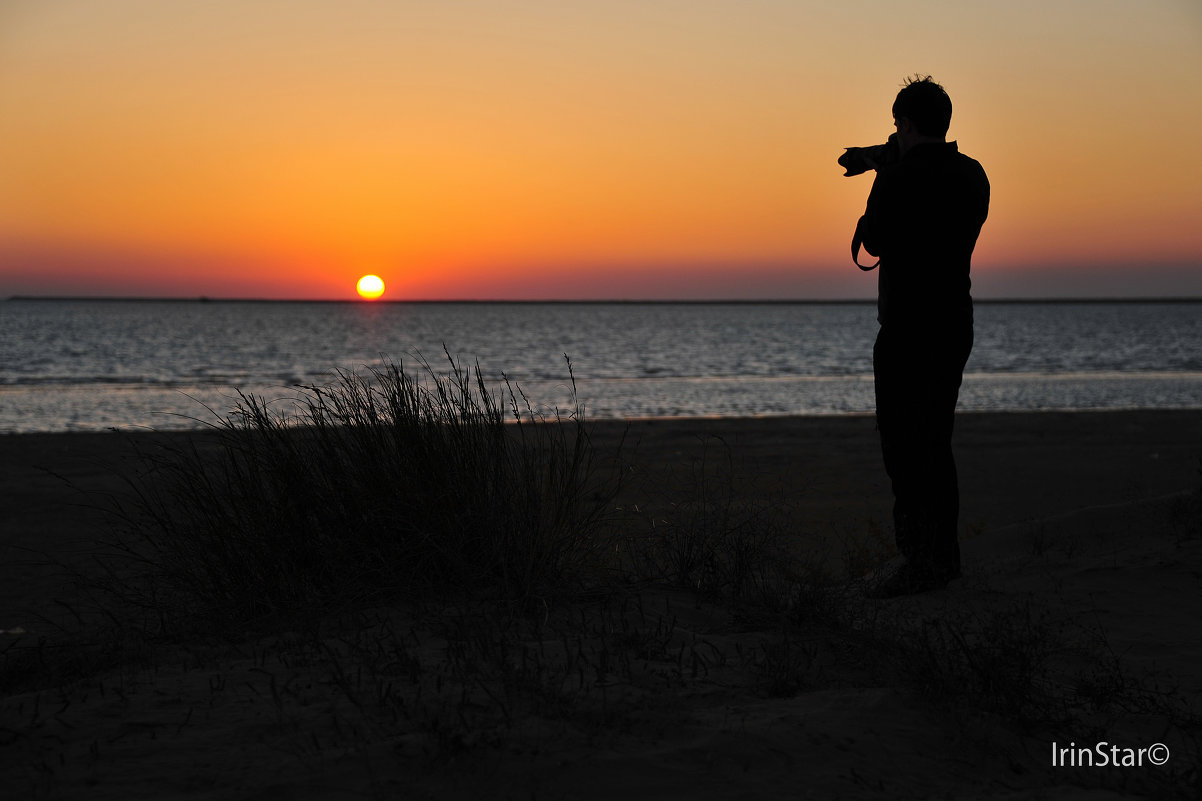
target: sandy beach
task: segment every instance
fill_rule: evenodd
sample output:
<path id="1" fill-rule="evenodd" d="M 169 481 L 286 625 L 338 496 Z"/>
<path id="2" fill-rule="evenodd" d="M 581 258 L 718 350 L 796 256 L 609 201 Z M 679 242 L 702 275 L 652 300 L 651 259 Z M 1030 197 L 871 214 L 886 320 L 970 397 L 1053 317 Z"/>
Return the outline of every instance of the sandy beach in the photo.
<path id="1" fill-rule="evenodd" d="M 457 660 L 448 612 L 437 627 L 406 609 L 372 610 L 370 621 L 306 638 L 158 644 L 115 654 L 75 620 L 82 600 L 68 574 L 88 571 L 105 525 L 93 502 L 123 488 L 120 472 L 133 463 L 131 442 L 190 435 L 34 434 L 0 436 L 0 681 L 0 765 L 13 798 L 348 798 L 1053 798 L 1198 797 L 1202 632 L 1197 622 L 1202 576 L 1202 411 L 960 414 L 955 439 L 961 486 L 964 577 L 942 591 L 887 601 L 865 601 L 836 582 L 801 596 L 813 609 L 768 613 L 676 587 L 637 586 L 578 610 L 549 609 L 538 634 L 522 635 L 507 646 L 534 673 L 472 672 Z M 814 564 L 855 567 L 866 558 L 889 559 L 889 492 L 870 415 L 821 418 L 693 419 L 591 424 L 597 454 L 620 453 L 628 477 L 616 503 L 650 521 L 672 513 L 710 469 L 727 504 L 763 511 Z M 1037 662 L 1021 675 L 1026 699 L 975 698 L 985 655 L 998 664 L 1016 655 Z M 1105 740 L 1143 763 L 1089 768 L 1053 765 L 1056 747 L 1089 747 Z M 408 673 L 383 656 L 368 669 L 351 658 L 366 632 L 390 632 L 407 643 Z M 1088 696 L 1068 723 L 1040 725 L 1042 712 Z M 1152 764 L 1148 748 L 1160 743 L 1172 754 L 1165 765 Z M 62 653 L 91 655 L 66 667 Z"/>

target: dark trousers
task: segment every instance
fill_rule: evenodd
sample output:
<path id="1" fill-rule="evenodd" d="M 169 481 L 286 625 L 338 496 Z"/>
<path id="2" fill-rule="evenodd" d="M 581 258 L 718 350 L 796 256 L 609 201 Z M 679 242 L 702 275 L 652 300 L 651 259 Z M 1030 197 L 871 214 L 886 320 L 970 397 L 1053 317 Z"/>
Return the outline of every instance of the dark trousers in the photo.
<path id="1" fill-rule="evenodd" d="M 951 444 L 955 409 L 964 368 L 973 344 L 973 329 L 971 320 L 943 325 L 899 326 L 887 323 L 880 328 L 873 352 L 877 418 L 885 467 L 890 479 L 895 500 L 893 511 L 897 548 L 912 565 L 946 576 L 960 575 L 960 558 L 958 540 L 959 494 L 957 475 Z"/>

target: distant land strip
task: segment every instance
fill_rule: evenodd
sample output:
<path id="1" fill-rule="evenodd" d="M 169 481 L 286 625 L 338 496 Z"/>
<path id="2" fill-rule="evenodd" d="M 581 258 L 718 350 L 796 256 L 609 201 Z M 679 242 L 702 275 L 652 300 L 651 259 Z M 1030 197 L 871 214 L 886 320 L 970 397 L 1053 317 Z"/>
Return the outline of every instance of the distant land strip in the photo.
<path id="1" fill-rule="evenodd" d="M 12 295 L 5 302 L 134 302 L 157 303 L 268 303 L 291 304 L 347 304 L 396 305 L 401 304 L 450 305 L 461 304 L 518 305 L 871 305 L 877 302 L 875 298 L 841 299 L 553 299 L 387 299 L 365 300 L 356 298 L 330 299 L 211 298 L 206 296 L 184 297 Z M 1191 304 L 1202 303 L 1202 296 L 1151 296 L 1143 297 L 1006 298 L 974 298 L 974 303 L 980 305 L 1054 304 L 1059 305 L 1086 304 Z"/>

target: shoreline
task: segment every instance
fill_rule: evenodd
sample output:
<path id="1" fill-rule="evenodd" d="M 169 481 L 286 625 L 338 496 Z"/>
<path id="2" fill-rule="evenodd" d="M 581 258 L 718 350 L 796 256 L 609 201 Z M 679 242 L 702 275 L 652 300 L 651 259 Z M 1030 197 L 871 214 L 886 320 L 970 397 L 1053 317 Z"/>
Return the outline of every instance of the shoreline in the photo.
<path id="1" fill-rule="evenodd" d="M 700 422 L 716 426 L 727 424 L 741 427 L 749 423 L 788 424 L 792 421 L 824 421 L 875 418 L 875 410 L 804 413 L 782 412 L 737 415 L 715 414 L 659 415 L 616 417 L 585 417 L 590 426 L 607 427 L 652 424 L 689 425 Z M 1024 409 L 959 409 L 956 413 L 957 420 L 969 418 L 1116 415 L 1202 415 L 1202 405 L 1193 406 L 1138 407 L 1134 406 Z M 92 428 L 40 430 L 22 430 L 0 429 L 0 443 L 11 438 L 43 436 L 50 437 L 127 435 L 137 438 L 147 436 L 178 436 L 197 435 L 214 430 L 222 418 L 215 418 L 184 427 L 157 427 L 134 424 L 114 425 Z M 1153 373 L 1139 378 L 1173 378 L 1175 373 Z M 1188 378 L 1202 377 L 1202 373 L 1189 373 Z M 871 376 L 858 376 L 860 381 L 871 381 Z M 171 412 L 163 412 L 164 415 L 181 416 Z M 7 389 L 0 386 L 0 397 Z M 293 388 L 281 385 L 281 391 Z"/>

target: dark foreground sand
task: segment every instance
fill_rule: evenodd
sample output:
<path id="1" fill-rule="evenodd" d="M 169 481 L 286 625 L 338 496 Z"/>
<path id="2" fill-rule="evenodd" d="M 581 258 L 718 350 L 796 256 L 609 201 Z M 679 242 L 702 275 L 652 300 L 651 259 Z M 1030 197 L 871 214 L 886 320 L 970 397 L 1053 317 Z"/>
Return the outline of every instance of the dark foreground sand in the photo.
<path id="1" fill-rule="evenodd" d="M 0 797 L 9 798 L 851 798 L 1094 798 L 1198 796 L 1198 728 L 1183 711 L 1202 697 L 1202 517 L 1197 500 L 1202 452 L 1202 411 L 960 415 L 957 422 L 965 576 L 945 591 L 880 603 L 836 594 L 824 617 L 809 624 L 754 617 L 682 591 L 642 588 L 637 599 L 643 644 L 635 668 L 596 670 L 611 655 L 604 628 L 630 618 L 635 600 L 612 600 L 586 634 L 555 628 L 555 642 L 576 637 L 579 679 L 562 679 L 553 703 L 499 696 L 492 678 L 471 678 L 470 691 L 432 705 L 377 681 L 340 677 L 334 660 L 256 644 L 183 646 L 62 681 L 24 670 L 0 702 Z M 836 563 L 873 546 L 886 556 L 890 499 L 871 417 L 598 422 L 592 436 L 602 454 L 621 442 L 633 473 L 619 501 L 653 519 L 694 490 L 700 464 L 718 470 L 738 505 L 769 509 L 806 551 Z M 64 570 L 86 570 L 103 529 L 88 500 L 122 488 L 116 470 L 130 454 L 128 438 L 111 434 L 0 436 L 0 661 L 45 644 L 46 676 L 54 675 L 55 647 L 88 639 L 67 609 L 81 603 Z M 1104 740 L 1132 749 L 1172 741 L 1168 765 L 1074 769 L 1051 766 L 1052 734 L 947 690 L 947 705 L 913 678 L 923 667 L 866 660 L 872 638 L 887 633 L 924 642 L 966 614 L 983 630 L 1005 619 L 994 660 L 1048 635 L 1050 660 L 1060 666 L 1112 656 L 1103 690 L 1131 707 L 1081 721 L 1076 746 Z M 414 653 L 429 672 L 449 671 L 444 639 L 414 640 Z M 1079 670 L 1038 676 L 1033 686 L 1064 681 Z M 1084 631 L 1106 645 L 1088 653 L 1077 646 Z M 1021 629 L 1035 634 L 1008 647 L 1003 640 Z M 1150 696 L 1135 685 L 1173 691 Z"/>

